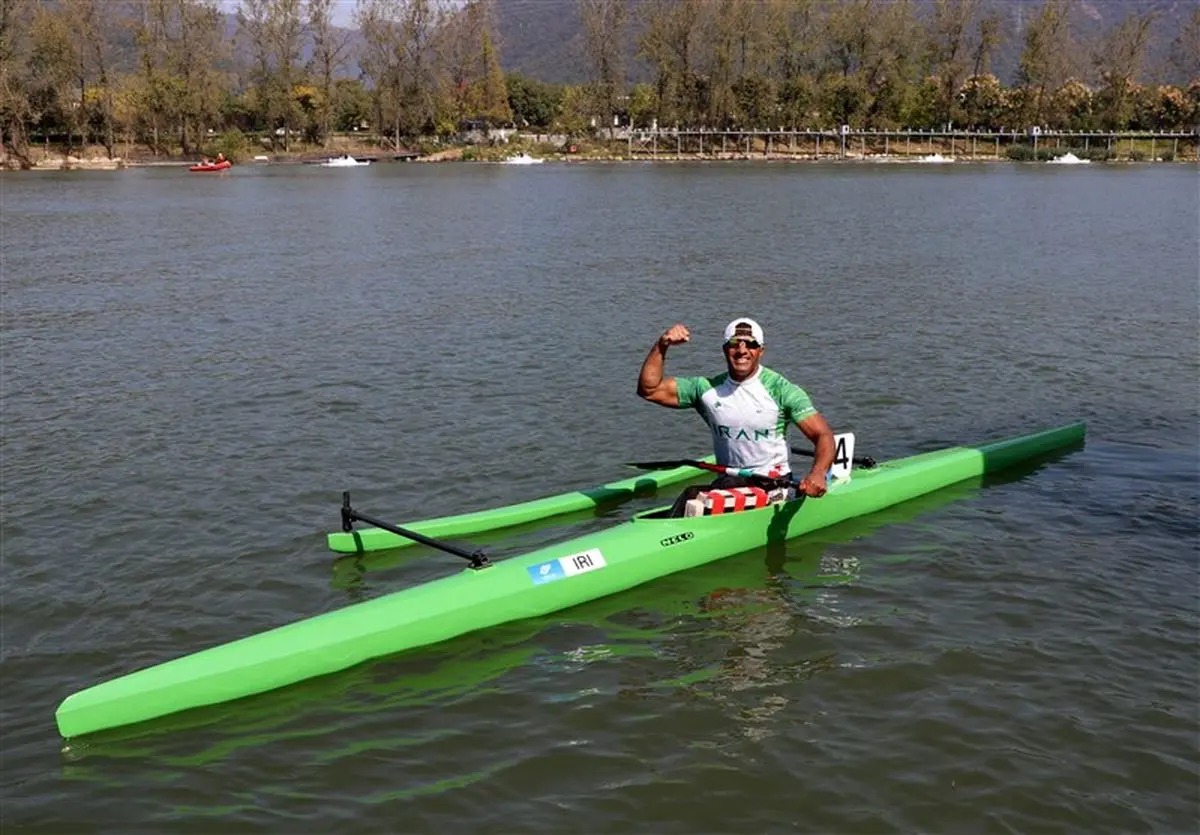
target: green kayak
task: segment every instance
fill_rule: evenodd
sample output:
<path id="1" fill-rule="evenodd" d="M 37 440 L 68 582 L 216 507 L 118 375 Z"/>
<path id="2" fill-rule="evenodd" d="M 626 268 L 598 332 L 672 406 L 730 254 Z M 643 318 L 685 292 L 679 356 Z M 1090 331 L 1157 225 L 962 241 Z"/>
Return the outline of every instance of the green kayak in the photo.
<path id="1" fill-rule="evenodd" d="M 406 526 L 409 530 L 431 537 L 458 537 L 511 527 L 577 511 L 592 509 L 615 503 L 699 476 L 693 467 L 678 467 L 673 469 L 649 473 L 605 484 L 591 489 L 566 493 L 501 507 L 452 516 L 414 522 Z M 414 541 L 380 528 L 369 527 L 348 532 L 330 532 L 326 538 L 329 549 L 338 553 L 359 553 L 410 546 Z M 714 458 L 710 456 L 701 460 L 713 462 Z"/>
<path id="2" fill-rule="evenodd" d="M 617 526 L 479 568 L 468 568 L 449 576 L 203 651 L 117 678 L 71 695 L 59 706 L 56 717 L 60 734 L 70 737 L 133 723 L 200 706 L 221 703 L 345 669 L 377 657 L 438 642 L 506 622 L 548 614 L 769 543 L 779 542 L 903 502 L 970 478 L 997 471 L 1031 458 L 1082 443 L 1085 424 L 1076 424 L 972 447 L 953 447 L 880 464 L 875 470 L 856 471 L 850 480 L 835 483 L 822 500 L 801 499 L 738 513 L 686 518 L 663 518 L 664 509 L 651 510 Z"/>

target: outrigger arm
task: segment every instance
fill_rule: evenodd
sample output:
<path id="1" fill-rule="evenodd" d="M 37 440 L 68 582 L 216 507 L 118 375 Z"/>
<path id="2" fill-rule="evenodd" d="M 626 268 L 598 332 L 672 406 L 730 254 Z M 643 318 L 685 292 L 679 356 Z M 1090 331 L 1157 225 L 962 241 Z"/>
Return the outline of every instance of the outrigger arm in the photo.
<path id="1" fill-rule="evenodd" d="M 341 510 L 342 530 L 347 533 L 353 533 L 353 523 L 359 521 L 460 557 L 469 561 L 471 568 L 482 569 L 492 565 L 484 549 L 469 551 L 425 535 L 390 524 L 360 513 L 351 507 L 349 491 L 344 491 Z"/>

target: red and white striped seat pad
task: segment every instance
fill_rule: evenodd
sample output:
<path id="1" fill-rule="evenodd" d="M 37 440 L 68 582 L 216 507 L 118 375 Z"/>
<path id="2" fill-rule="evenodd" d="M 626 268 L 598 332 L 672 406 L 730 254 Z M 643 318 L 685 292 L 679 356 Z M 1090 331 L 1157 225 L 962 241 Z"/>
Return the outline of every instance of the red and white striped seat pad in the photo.
<path id="1" fill-rule="evenodd" d="M 712 515 L 735 512 L 763 507 L 769 503 L 767 493 L 763 488 L 749 486 L 726 489 L 714 489 L 700 494 L 704 501 L 704 506 Z"/>

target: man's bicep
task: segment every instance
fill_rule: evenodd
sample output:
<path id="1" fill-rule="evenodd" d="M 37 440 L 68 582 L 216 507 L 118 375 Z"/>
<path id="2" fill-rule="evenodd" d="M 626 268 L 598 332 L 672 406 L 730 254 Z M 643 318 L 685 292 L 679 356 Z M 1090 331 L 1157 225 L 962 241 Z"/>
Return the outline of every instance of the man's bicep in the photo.
<path id="1" fill-rule="evenodd" d="M 674 408 L 680 408 L 679 384 L 676 377 L 665 377 L 659 385 L 644 398 L 654 403 Z"/>

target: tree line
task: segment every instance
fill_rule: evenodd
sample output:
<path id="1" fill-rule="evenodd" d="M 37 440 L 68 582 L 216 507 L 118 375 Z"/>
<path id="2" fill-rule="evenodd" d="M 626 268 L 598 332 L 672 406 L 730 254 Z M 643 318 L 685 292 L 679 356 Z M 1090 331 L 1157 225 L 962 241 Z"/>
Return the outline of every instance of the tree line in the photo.
<path id="1" fill-rule="evenodd" d="M 1046 0 L 1024 27 L 1017 78 L 1007 85 L 991 73 L 991 61 L 1003 38 L 1001 21 L 978 0 L 752 0 L 577 0 L 589 80 L 577 85 L 552 85 L 504 71 L 492 0 L 356 0 L 353 31 L 333 25 L 333 0 L 239 0 L 232 22 L 214 0 L 0 0 L 0 135 L 6 152 L 22 159 L 34 141 L 103 145 L 112 158 L 120 143 L 144 145 L 155 153 L 192 154 L 223 140 L 232 151 L 249 134 L 286 151 L 296 140 L 325 146 L 337 131 L 367 130 L 393 148 L 457 134 L 469 126 L 516 126 L 581 136 L 619 125 L 725 129 L 930 128 L 1019 129 L 1031 125 L 1074 130 L 1193 130 L 1200 121 L 1200 9 L 1195 10 L 1166 47 L 1174 78 L 1192 79 L 1185 86 L 1148 82 L 1144 68 L 1156 17 L 1153 10 L 1138 11 L 1086 41 L 1071 29 L 1070 0 Z M 629 83 L 633 62 L 649 68 L 649 81 Z"/>

